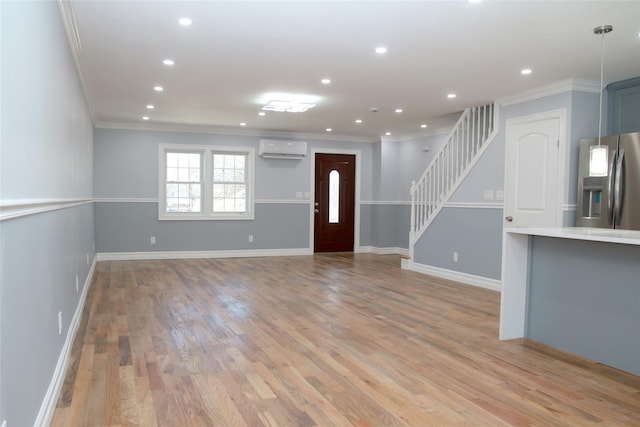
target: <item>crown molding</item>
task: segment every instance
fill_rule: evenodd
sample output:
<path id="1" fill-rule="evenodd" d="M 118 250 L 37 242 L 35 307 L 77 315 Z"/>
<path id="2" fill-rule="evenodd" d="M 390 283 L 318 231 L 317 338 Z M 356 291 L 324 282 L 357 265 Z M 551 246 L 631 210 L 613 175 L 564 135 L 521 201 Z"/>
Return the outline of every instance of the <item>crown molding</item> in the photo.
<path id="1" fill-rule="evenodd" d="M 501 106 L 507 106 L 533 100 L 565 92 L 576 91 L 594 93 L 600 93 L 600 83 L 595 81 L 571 78 L 518 93 L 500 98 L 496 102 Z"/>
<path id="2" fill-rule="evenodd" d="M 93 123 L 95 123 L 95 113 L 93 109 L 89 94 L 88 87 L 85 81 L 81 66 L 83 55 L 83 51 L 81 39 L 76 20 L 75 10 L 72 1 L 68 0 L 57 0 L 57 3 L 63 26 L 68 40 L 70 49 L 73 57 L 85 102 L 86 107 Z"/>
<path id="3" fill-rule="evenodd" d="M 445 127 L 429 130 L 424 131 L 420 131 L 413 133 L 401 136 L 397 138 L 388 138 L 387 141 L 402 142 L 409 142 L 428 137 L 438 135 L 446 134 L 450 133 L 454 126 L 448 126 L 450 127 Z"/>
<path id="4" fill-rule="evenodd" d="M 152 123 L 138 124 L 122 122 L 102 121 L 96 121 L 94 124 L 95 128 L 125 130 L 173 132 L 203 133 L 210 134 L 229 135 L 272 138 L 289 138 L 322 141 L 350 142 L 363 143 L 373 143 L 379 141 L 379 138 L 361 137 L 342 135 L 334 135 L 307 133 L 301 133 L 282 131 L 272 131 L 266 130 L 229 127 L 210 125 L 196 125 L 172 123 L 171 124 L 161 123 Z"/>

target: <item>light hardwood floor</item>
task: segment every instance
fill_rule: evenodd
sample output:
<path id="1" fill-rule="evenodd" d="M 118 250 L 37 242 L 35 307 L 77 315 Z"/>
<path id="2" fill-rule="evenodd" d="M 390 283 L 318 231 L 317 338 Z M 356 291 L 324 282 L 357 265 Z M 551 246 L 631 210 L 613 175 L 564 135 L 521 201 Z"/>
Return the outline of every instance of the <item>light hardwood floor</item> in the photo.
<path id="1" fill-rule="evenodd" d="M 537 426 L 640 425 L 640 378 L 528 341 L 498 341 L 499 293 L 401 270 L 398 256 L 325 254 L 306 257 L 99 262 L 88 298 L 63 389 L 53 419 L 52 426 L 442 426 Z"/>

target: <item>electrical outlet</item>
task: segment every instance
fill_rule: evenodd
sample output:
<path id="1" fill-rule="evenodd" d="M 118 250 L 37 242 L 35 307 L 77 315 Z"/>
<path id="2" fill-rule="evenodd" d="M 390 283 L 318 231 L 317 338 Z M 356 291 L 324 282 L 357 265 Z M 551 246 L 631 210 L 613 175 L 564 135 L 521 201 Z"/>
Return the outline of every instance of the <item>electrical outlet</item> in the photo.
<path id="1" fill-rule="evenodd" d="M 150 239 L 150 243 L 151 245 L 155 245 L 156 243 L 156 238 L 155 236 L 151 236 Z"/>
<path id="2" fill-rule="evenodd" d="M 458 260 L 458 252 L 453 252 L 453 262 L 456 262 L 457 264 Z"/>
<path id="3" fill-rule="evenodd" d="M 63 334 L 62 333 L 62 313 L 63 312 L 59 311 L 58 316 L 58 325 L 59 335 Z"/>
<path id="4" fill-rule="evenodd" d="M 309 199 L 311 197 L 311 193 L 309 192 L 304 192 L 304 197 L 305 199 Z"/>
<path id="5" fill-rule="evenodd" d="M 303 192 L 296 192 L 296 197 L 297 199 L 301 199 L 303 196 Z"/>
<path id="6" fill-rule="evenodd" d="M 495 194 L 496 200 L 500 201 L 504 200 L 504 191 L 502 190 L 496 190 Z"/>
<path id="7" fill-rule="evenodd" d="M 80 291 L 79 290 L 79 279 L 77 274 L 75 277 L 75 284 L 76 292 Z"/>
<path id="8" fill-rule="evenodd" d="M 254 241 L 254 237 L 253 235 L 249 235 L 248 237 L 248 241 L 249 243 L 253 243 Z"/>
<path id="9" fill-rule="evenodd" d="M 494 191 L 492 190 L 484 190 L 484 200 L 494 200 Z"/>

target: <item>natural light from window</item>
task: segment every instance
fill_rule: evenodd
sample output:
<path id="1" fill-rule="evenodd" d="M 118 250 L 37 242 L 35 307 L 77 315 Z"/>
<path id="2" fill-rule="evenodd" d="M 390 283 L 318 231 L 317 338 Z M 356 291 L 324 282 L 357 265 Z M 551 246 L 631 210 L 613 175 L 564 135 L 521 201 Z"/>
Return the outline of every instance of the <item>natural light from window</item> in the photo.
<path id="1" fill-rule="evenodd" d="M 329 175 L 329 223 L 339 223 L 339 196 L 340 198 L 339 190 L 340 184 L 339 186 L 340 175 L 337 170 L 332 170 Z"/>

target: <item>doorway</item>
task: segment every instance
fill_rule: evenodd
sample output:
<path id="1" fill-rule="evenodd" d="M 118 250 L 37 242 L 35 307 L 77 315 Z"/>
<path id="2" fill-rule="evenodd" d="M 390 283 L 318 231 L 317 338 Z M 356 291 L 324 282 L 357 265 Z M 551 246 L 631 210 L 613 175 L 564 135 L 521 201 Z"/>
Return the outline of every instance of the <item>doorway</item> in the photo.
<path id="1" fill-rule="evenodd" d="M 314 252 L 349 252 L 354 251 L 354 242 L 356 194 L 356 156 L 349 154 L 331 154 L 315 153 L 315 175 L 314 179 L 315 195 L 313 215 L 314 231 Z"/>

